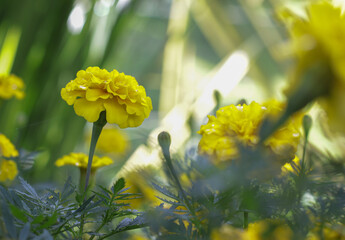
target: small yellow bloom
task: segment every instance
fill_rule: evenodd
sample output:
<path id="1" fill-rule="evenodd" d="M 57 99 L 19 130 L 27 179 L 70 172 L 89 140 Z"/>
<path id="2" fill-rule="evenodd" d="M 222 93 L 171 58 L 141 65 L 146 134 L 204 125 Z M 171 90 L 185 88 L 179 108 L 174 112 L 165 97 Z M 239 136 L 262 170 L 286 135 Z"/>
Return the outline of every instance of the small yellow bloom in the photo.
<path id="1" fill-rule="evenodd" d="M 56 166 L 60 167 L 66 165 L 71 165 L 86 169 L 87 167 L 88 161 L 88 157 L 86 154 L 82 153 L 71 153 L 71 154 L 63 156 L 62 158 L 58 159 L 55 163 Z M 106 166 L 113 164 L 113 160 L 108 157 L 100 157 L 94 156 L 93 159 L 92 165 L 92 169 L 96 169 L 101 167 Z"/>
<path id="2" fill-rule="evenodd" d="M 284 105 L 276 100 L 272 100 L 262 105 L 253 102 L 248 105 L 232 105 L 221 108 L 216 112 L 216 116 L 208 116 L 209 120 L 206 125 L 202 125 L 198 133 L 202 135 L 199 145 L 199 150 L 201 154 L 205 154 L 211 157 L 215 162 L 222 161 L 236 158 L 238 154 L 237 144 L 241 143 L 247 146 L 255 146 L 259 141 L 258 132 L 260 128 L 262 121 L 265 117 L 276 118 L 282 113 Z M 301 118 L 296 116 L 290 120 L 265 141 L 265 145 L 277 155 L 288 161 L 292 160 L 297 149 L 300 137 L 298 129 L 301 124 Z"/>
<path id="3" fill-rule="evenodd" d="M 140 86 L 134 77 L 120 73 L 115 70 L 108 72 L 107 70 L 96 67 L 88 67 L 86 71 L 82 70 L 77 73 L 77 77 L 68 83 L 65 88 L 62 88 L 61 93 L 62 98 L 70 105 L 74 105 L 74 109 L 77 115 L 84 117 L 88 122 L 96 122 L 98 119 L 101 112 L 106 110 L 106 119 L 108 123 L 113 123 L 118 124 L 120 128 L 135 127 L 141 125 L 144 119 L 148 117 L 152 109 L 152 103 L 150 97 L 146 97 L 146 92 L 143 86 Z"/>
<path id="4" fill-rule="evenodd" d="M 14 161 L 10 160 L 1 160 L 0 167 L 0 182 L 4 182 L 7 180 L 12 180 L 17 176 L 18 172 L 17 165 Z"/>
<path id="5" fill-rule="evenodd" d="M 345 126 L 343 123 L 345 119 L 345 108 L 343 107 L 345 103 L 345 70 L 344 66 L 345 62 L 345 16 L 341 6 L 332 4 L 331 1 L 320 0 L 322 1 L 311 1 L 306 9 L 307 17 L 303 18 L 291 12 L 285 11 L 283 18 L 289 30 L 293 51 L 297 61 L 294 78 L 289 91 L 293 90 L 299 87 L 304 72 L 310 67 L 315 65 L 322 66 L 330 71 L 327 75 L 315 77 L 318 81 L 318 85 L 327 90 L 323 98 L 319 99 L 319 101 L 326 111 L 329 118 L 331 129 L 345 132 Z"/>
<path id="6" fill-rule="evenodd" d="M 4 74 L 0 74 L 0 98 L 7 99 L 8 99 L 14 96 L 15 97 L 18 99 L 22 99 L 24 96 L 23 87 L 24 89 L 24 84 L 22 80 L 18 77 L 12 74 L 10 75 Z"/>
<path id="7" fill-rule="evenodd" d="M 130 143 L 129 144 L 128 138 L 124 131 L 118 130 L 120 129 L 111 128 L 107 128 L 103 129 L 97 143 L 96 149 L 103 151 L 105 153 L 110 153 L 123 154 L 128 150 Z M 91 140 L 91 135 L 90 138 Z"/>
<path id="8" fill-rule="evenodd" d="M 17 150 L 16 150 L 14 146 L 6 136 L 2 134 L 0 134 L 0 156 L 6 157 L 8 158 L 13 157 L 17 157 L 19 155 Z"/>

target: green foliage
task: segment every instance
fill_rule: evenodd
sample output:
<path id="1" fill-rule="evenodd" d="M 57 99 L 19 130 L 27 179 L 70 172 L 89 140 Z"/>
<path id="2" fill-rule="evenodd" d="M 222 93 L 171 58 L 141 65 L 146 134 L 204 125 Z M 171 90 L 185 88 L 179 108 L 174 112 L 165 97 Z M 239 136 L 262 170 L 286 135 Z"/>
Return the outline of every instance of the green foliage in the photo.
<path id="1" fill-rule="evenodd" d="M 245 228 L 250 224 L 259 220 L 272 219 L 286 223 L 291 228 L 294 235 L 292 239 L 305 239 L 308 233 L 322 226 L 344 224 L 345 194 L 344 186 L 337 179 L 344 179 L 344 172 L 334 174 L 337 168 L 328 163 L 327 167 L 332 174 L 327 176 L 319 170 L 326 167 L 318 168 L 309 164 L 293 165 L 294 171 L 284 174 L 271 171 L 267 165 L 267 161 L 275 161 L 261 152 L 242 147 L 242 157 L 223 169 L 216 168 L 205 158 L 196 154 L 190 154 L 190 148 L 187 152 L 185 159 L 173 158 L 172 162 L 180 180 L 183 173 L 189 177 L 189 184 L 184 184 L 182 193 L 172 174 L 167 169 L 168 184 L 159 184 L 155 183 L 151 185 L 165 197 L 159 197 L 162 204 L 146 214 L 151 232 L 158 239 L 210 239 L 212 231 L 219 229 L 224 223 L 240 229 Z M 311 151 L 306 154 L 309 163 L 318 162 L 321 155 Z M 318 229 L 320 236 L 320 240 L 323 233 Z M 172 167 L 170 164 L 166 164 L 166 168 Z M 189 208 L 187 202 L 191 203 Z"/>
<path id="2" fill-rule="evenodd" d="M 10 237 L 14 239 L 77 239 L 89 235 L 90 239 L 97 237 L 97 239 L 106 239 L 111 236 L 130 230 L 140 228 L 144 226 L 145 222 L 141 213 L 135 210 L 131 210 L 128 203 L 125 202 L 138 196 L 138 194 L 127 193 L 128 188 L 125 188 L 125 180 L 121 178 L 117 180 L 110 190 L 100 186 L 98 191 L 94 191 L 90 197 L 86 198 L 78 193 L 69 178 L 61 191 L 53 190 L 49 190 L 39 193 L 29 184 L 24 179 L 20 178 L 20 187 L 13 189 L 6 189 L 0 185 L 1 199 L 1 208 L 2 218 L 5 228 L 2 237 Z"/>

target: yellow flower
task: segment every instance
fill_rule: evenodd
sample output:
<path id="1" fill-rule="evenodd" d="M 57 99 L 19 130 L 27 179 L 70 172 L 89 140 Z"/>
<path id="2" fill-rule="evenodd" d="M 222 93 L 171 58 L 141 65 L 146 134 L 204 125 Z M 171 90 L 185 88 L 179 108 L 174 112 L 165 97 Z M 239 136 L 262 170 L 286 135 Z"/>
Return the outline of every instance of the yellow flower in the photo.
<path id="1" fill-rule="evenodd" d="M 0 98 L 7 99 L 8 99 L 14 96 L 18 99 L 22 99 L 24 96 L 23 87 L 24 89 L 24 84 L 22 80 L 18 77 L 12 74 L 10 75 L 4 74 L 0 74 Z"/>
<path id="2" fill-rule="evenodd" d="M 295 173 L 299 173 L 300 171 L 301 166 L 300 161 L 300 160 L 296 155 L 295 157 L 290 163 L 286 163 L 281 169 L 282 170 L 282 174 L 286 174 L 290 172 Z"/>
<path id="3" fill-rule="evenodd" d="M 324 238 L 320 237 L 320 227 L 318 227 L 314 228 L 311 232 L 309 232 L 306 239 L 309 240 L 319 240 L 323 239 L 328 240 L 345 240 L 345 236 L 344 225 L 335 225 L 335 224 L 331 226 L 324 226 L 322 230 L 323 237 Z"/>
<path id="4" fill-rule="evenodd" d="M 6 157 L 8 158 L 13 157 L 17 157 L 19 155 L 17 150 L 16 150 L 14 146 L 6 136 L 2 134 L 0 134 L 0 156 Z"/>
<path id="5" fill-rule="evenodd" d="M 132 209 L 140 209 L 146 206 L 155 206 L 153 207 L 160 205 L 161 201 L 155 196 L 161 196 L 161 194 L 152 187 L 149 184 L 145 178 L 143 172 L 139 170 L 140 171 L 135 171 L 127 172 L 125 175 L 126 187 L 129 187 L 128 193 L 138 194 L 142 195 L 136 199 L 133 199 L 129 201 L 131 210 Z"/>
<path id="6" fill-rule="evenodd" d="M 88 157 L 86 154 L 82 153 L 71 153 L 71 154 L 63 156 L 62 158 L 58 159 L 55 163 L 56 166 L 60 167 L 66 165 L 71 165 L 86 169 L 87 167 L 88 161 Z M 100 157 L 94 156 L 93 159 L 92 165 L 92 169 L 96 169 L 101 167 L 106 166 L 113 164 L 113 160 L 108 157 Z"/>
<path id="7" fill-rule="evenodd" d="M 216 116 L 208 116 L 209 121 L 206 125 L 202 125 L 198 133 L 202 135 L 199 145 L 199 150 L 201 154 L 205 154 L 211 157 L 215 162 L 234 159 L 238 156 L 237 144 L 241 143 L 247 146 L 255 146 L 259 141 L 258 132 L 260 128 L 262 121 L 265 117 L 276 118 L 283 110 L 284 105 L 276 100 L 272 100 L 262 105 L 252 101 L 249 105 L 232 105 L 221 108 L 216 112 Z M 288 161 L 292 160 L 297 149 L 300 137 L 299 129 L 301 122 L 300 117 L 295 116 L 279 129 L 269 138 L 263 143 L 275 154 Z"/>
<path id="8" fill-rule="evenodd" d="M 0 167 L 0 182 L 4 182 L 7 180 L 12 180 L 17 176 L 18 172 L 17 165 L 14 161 L 10 160 L 1 160 Z"/>
<path id="9" fill-rule="evenodd" d="M 106 153 L 111 153 L 124 154 L 129 147 L 130 143 L 129 144 L 128 138 L 124 131 L 118 130 L 120 129 L 110 128 L 107 128 L 103 129 L 97 143 L 97 149 L 98 149 Z M 91 135 L 90 138 L 91 140 Z"/>
<path id="10" fill-rule="evenodd" d="M 77 73 L 77 77 L 68 83 L 65 88 L 62 88 L 61 93 L 62 98 L 70 105 L 74 105 L 74 109 L 77 115 L 84 117 L 88 122 L 96 122 L 98 119 L 101 112 L 106 110 L 106 119 L 108 123 L 113 123 L 118 124 L 121 128 L 134 127 L 141 125 L 144 119 L 148 117 L 152 108 L 152 103 L 150 98 L 146 96 L 145 90 L 143 86 L 139 86 L 138 83 L 134 77 L 120 73 L 115 70 L 108 72 L 107 70 L 96 67 L 88 67 L 86 71 L 82 70 Z"/>
<path id="11" fill-rule="evenodd" d="M 249 224 L 247 232 L 247 238 L 245 239 L 256 240 L 292 240 L 293 234 L 293 233 L 289 226 L 278 221 L 274 220 L 261 220 L 261 221 Z"/>
<path id="12" fill-rule="evenodd" d="M 218 229 L 214 229 L 211 234 L 211 240 L 223 240 L 228 239 L 245 240 L 249 240 L 246 235 L 247 234 L 244 230 L 232 227 L 232 226 L 225 224 Z"/>
<path id="13" fill-rule="evenodd" d="M 308 5 L 306 10 L 307 14 L 306 18 L 301 17 L 291 12 L 286 11 L 283 17 L 288 27 L 292 41 L 292 48 L 297 60 L 297 64 L 294 78 L 294 82 L 291 86 L 290 91 L 297 88 L 300 84 L 301 78 L 306 69 L 317 64 L 322 64 L 322 66 L 330 71 L 326 76 L 318 76 L 317 81 L 318 86 L 315 87 L 321 86 L 325 90 L 324 97 L 319 100 L 324 107 L 329 117 L 331 129 L 345 131 L 345 127 L 343 123 L 345 119 L 345 111 L 344 107 L 345 101 L 345 70 L 344 66 L 345 62 L 345 15 L 340 6 L 333 5 L 330 1 L 313 1 Z"/>

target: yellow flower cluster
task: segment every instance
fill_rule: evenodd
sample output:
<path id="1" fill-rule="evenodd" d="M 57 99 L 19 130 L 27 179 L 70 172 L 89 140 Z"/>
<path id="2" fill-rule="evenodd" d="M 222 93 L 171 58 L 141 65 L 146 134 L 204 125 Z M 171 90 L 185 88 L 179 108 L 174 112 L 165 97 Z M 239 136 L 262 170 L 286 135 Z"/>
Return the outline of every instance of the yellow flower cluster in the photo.
<path id="1" fill-rule="evenodd" d="M 4 182 L 7 180 L 12 180 L 16 177 L 18 173 L 17 164 L 12 160 L 2 160 L 0 164 L 0 182 Z"/>
<path id="2" fill-rule="evenodd" d="M 17 157 L 18 155 L 18 151 L 16 150 L 14 146 L 6 136 L 2 134 L 0 134 L 0 156 L 6 157 L 8 158 L 13 157 Z"/>
<path id="3" fill-rule="evenodd" d="M 14 96 L 15 97 L 18 99 L 22 99 L 24 96 L 23 87 L 24 89 L 24 84 L 22 80 L 18 77 L 12 74 L 10 75 L 4 74 L 0 74 L 0 98 L 7 99 L 8 99 Z"/>
<path id="4" fill-rule="evenodd" d="M 209 121 L 206 125 L 202 125 L 198 133 L 202 135 L 199 145 L 199 150 L 201 154 L 205 154 L 209 156 L 216 162 L 234 159 L 238 156 L 238 150 L 237 148 L 238 142 L 247 146 L 255 146 L 259 141 L 258 133 L 263 119 L 266 117 L 276 118 L 282 112 L 284 105 L 276 100 L 272 100 L 262 105 L 252 101 L 249 105 L 232 105 L 221 108 L 216 112 L 216 116 L 208 116 Z M 301 122 L 300 117 L 294 117 L 278 130 L 269 138 L 264 143 L 273 153 L 288 161 L 292 160 L 297 149 L 300 137 L 299 129 Z"/>
<path id="5" fill-rule="evenodd" d="M 224 225 L 220 228 L 213 231 L 211 235 L 211 240 L 236 239 L 241 240 L 264 240 L 262 239 L 269 240 L 293 240 L 293 233 L 291 229 L 285 224 L 272 220 L 264 220 L 249 224 L 248 229 L 245 230 L 241 229 L 235 228 L 229 225 Z"/>
<path id="6" fill-rule="evenodd" d="M 71 153 L 71 154 L 63 156 L 62 158 L 58 159 L 55 163 L 56 166 L 59 167 L 67 165 L 71 165 L 86 169 L 87 167 L 88 161 L 88 157 L 86 154 L 82 153 Z M 101 167 L 106 166 L 113 164 L 113 160 L 108 157 L 100 157 L 94 156 L 93 159 L 92 165 L 92 169 L 96 169 Z"/>
<path id="7" fill-rule="evenodd" d="M 146 96 L 146 93 L 144 87 L 139 85 L 135 78 L 115 70 L 108 72 L 107 70 L 96 67 L 88 67 L 86 71 L 82 70 L 77 73 L 77 77 L 68 83 L 65 88 L 62 88 L 61 93 L 62 98 L 70 105 L 74 105 L 74 109 L 77 115 L 84 117 L 88 122 L 96 122 L 98 119 L 101 112 L 106 110 L 106 119 L 108 123 L 113 123 L 118 124 L 121 128 L 134 127 L 141 125 L 144 119 L 148 117 L 152 108 L 152 103 L 150 98 Z"/>
<path id="8" fill-rule="evenodd" d="M 301 17 L 291 12 L 287 11 L 282 14 L 284 20 L 289 30 L 292 42 L 292 47 L 297 60 L 296 75 L 291 89 L 296 88 L 301 80 L 301 74 L 308 68 L 314 65 L 320 64 L 331 71 L 325 76 L 319 76 L 319 86 L 327 86 L 329 92 L 320 102 L 325 108 L 330 120 L 331 129 L 345 131 L 345 126 L 343 122 L 345 118 L 345 108 L 343 107 L 345 102 L 345 70 L 344 66 L 345 62 L 345 15 L 340 6 L 335 6 L 329 1 L 322 0 L 320 1 L 313 1 L 308 5 L 306 10 L 307 14 L 306 18 Z"/>
<path id="9" fill-rule="evenodd" d="M 104 129 L 103 129 L 97 143 L 97 148 L 105 153 L 109 153 L 124 154 L 129 147 L 129 143 L 127 135 L 122 131 L 118 129 L 112 128 L 106 128 Z M 90 138 L 91 140 L 91 135 Z"/>
<path id="10" fill-rule="evenodd" d="M 17 176 L 18 172 L 17 165 L 13 160 L 9 160 L 1 159 L 0 166 L 0 182 L 4 182 L 7 180 L 12 180 Z M 16 157 L 19 155 L 17 150 L 16 150 L 14 146 L 6 136 L 2 134 L 0 134 L 0 157 L 5 157 L 7 158 Z"/>

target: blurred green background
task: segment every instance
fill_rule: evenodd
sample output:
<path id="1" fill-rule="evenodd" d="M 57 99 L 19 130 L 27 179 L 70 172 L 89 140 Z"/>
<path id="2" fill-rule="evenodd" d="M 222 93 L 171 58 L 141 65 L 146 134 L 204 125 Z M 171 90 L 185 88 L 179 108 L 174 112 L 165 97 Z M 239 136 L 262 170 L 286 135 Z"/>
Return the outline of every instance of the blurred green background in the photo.
<path id="1" fill-rule="evenodd" d="M 8 136 L 19 149 L 41 152 L 32 170 L 23 174 L 32 181 L 52 181 L 67 175 L 56 174 L 60 170 L 54 166 L 54 160 L 73 151 L 83 141 L 86 121 L 74 114 L 73 107 L 67 105 L 60 97 L 60 91 L 70 80 L 74 79 L 78 70 L 85 69 L 89 66 L 98 66 L 110 71 L 114 69 L 134 76 L 140 84 L 144 86 L 153 103 L 153 112 L 140 128 L 127 130 L 133 141 L 130 155 L 140 143 L 144 142 L 149 133 L 160 124 L 160 120 L 170 112 L 176 105 L 194 102 L 202 95 L 201 87 L 209 85 L 220 73 L 223 85 L 217 85 L 216 88 L 233 90 L 223 95 L 225 103 L 234 103 L 243 98 L 250 100 L 260 100 L 273 97 L 281 97 L 281 90 L 284 83 L 285 66 L 281 62 L 284 52 L 282 47 L 285 37 L 285 31 L 276 18 L 275 10 L 283 5 L 281 1 L 275 0 L 85 0 L 78 1 L 68 0 L 36 1 L 6 0 L 0 2 L 0 68 L 3 73 L 13 73 L 24 79 L 26 96 L 22 101 L 14 99 L 3 102 L 0 109 L 0 131 Z M 227 60 L 240 51 L 243 64 L 235 60 L 226 66 Z M 237 78 L 233 80 L 231 74 L 237 74 L 237 68 L 242 69 Z M 107 175 L 113 176 L 115 169 L 107 171 Z M 224 66 L 234 72 L 223 72 Z"/>

